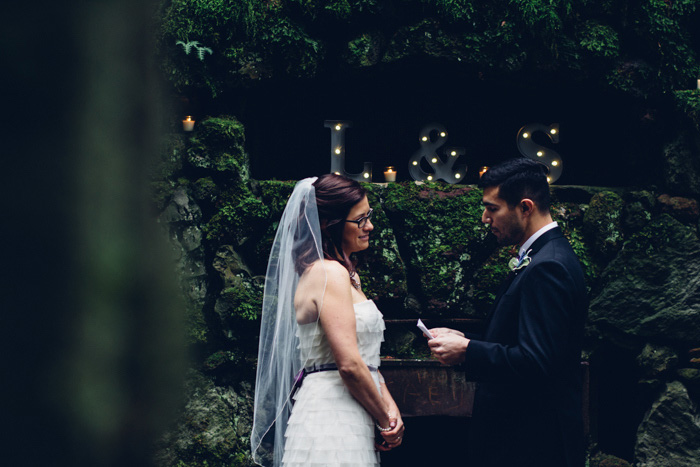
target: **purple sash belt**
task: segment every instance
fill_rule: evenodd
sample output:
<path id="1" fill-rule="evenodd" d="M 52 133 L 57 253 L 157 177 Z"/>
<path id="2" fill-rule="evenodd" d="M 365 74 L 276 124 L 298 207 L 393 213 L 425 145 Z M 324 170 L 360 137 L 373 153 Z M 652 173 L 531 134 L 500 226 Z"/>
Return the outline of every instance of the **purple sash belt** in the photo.
<path id="1" fill-rule="evenodd" d="M 294 401 L 293 397 L 302 385 L 304 379 L 307 375 L 319 372 L 330 371 L 336 371 L 339 369 L 335 363 L 329 363 L 327 364 L 315 364 L 311 366 L 303 368 L 297 375 L 291 392 L 290 399 Z M 371 365 L 367 365 L 367 368 L 372 372 L 377 372 L 378 368 Z"/>

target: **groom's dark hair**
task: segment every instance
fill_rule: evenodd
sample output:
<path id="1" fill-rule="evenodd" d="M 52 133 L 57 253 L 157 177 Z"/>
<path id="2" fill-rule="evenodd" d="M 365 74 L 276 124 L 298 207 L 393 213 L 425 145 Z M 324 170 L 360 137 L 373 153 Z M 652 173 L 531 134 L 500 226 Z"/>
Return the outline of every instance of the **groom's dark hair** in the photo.
<path id="1" fill-rule="evenodd" d="M 549 184 L 547 180 L 548 168 L 543 164 L 533 160 L 522 157 L 504 161 L 488 169 L 482 176 L 478 184 L 479 188 L 499 187 L 498 194 L 511 208 L 515 206 L 523 199 L 528 198 L 532 200 L 540 212 L 549 212 L 551 201 Z"/>

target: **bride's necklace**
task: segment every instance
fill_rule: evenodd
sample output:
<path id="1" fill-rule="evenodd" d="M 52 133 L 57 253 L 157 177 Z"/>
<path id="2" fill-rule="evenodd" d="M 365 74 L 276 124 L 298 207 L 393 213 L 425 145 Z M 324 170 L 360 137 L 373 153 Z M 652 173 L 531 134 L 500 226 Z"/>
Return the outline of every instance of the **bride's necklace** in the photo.
<path id="1" fill-rule="evenodd" d="M 360 286 L 359 282 L 355 279 L 356 271 L 352 271 L 350 274 L 350 278 L 352 286 L 357 290 L 359 291 L 360 290 Z"/>

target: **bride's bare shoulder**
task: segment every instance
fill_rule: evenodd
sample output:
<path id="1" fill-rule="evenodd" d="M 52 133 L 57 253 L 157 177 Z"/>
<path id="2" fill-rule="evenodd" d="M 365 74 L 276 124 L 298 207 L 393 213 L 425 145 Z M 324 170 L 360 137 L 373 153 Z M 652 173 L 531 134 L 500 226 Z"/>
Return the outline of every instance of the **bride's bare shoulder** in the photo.
<path id="1" fill-rule="evenodd" d="M 337 261 L 329 260 L 320 260 L 311 264 L 304 273 L 303 275 L 306 279 L 311 281 L 331 279 L 340 279 L 349 277 L 347 270 L 342 264 Z"/>

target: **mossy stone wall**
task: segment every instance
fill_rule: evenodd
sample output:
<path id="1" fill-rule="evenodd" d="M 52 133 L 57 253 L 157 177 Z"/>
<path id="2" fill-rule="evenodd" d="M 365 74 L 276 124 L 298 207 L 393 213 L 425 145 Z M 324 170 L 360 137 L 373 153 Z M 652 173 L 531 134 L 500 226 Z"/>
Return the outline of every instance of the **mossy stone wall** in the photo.
<path id="1" fill-rule="evenodd" d="M 244 169 L 247 165 L 242 125 L 232 117 L 207 118 L 192 134 L 171 134 L 164 150 L 161 174 L 174 167 L 176 171 L 153 182 L 160 217 L 180 255 L 182 284 L 188 294 L 191 343 L 197 354 L 197 374 L 221 388 L 228 387 L 233 398 L 249 398 L 254 377 L 261 297 L 267 259 L 278 220 L 296 181 L 251 180 Z M 653 375 L 653 388 L 679 378 L 691 397 L 699 395 L 695 374 L 700 368 L 687 353 L 700 345 L 700 285 L 693 265 L 700 252 L 698 199 L 645 190 L 591 187 L 553 186 L 553 217 L 558 221 L 583 264 L 592 301 L 585 357 L 595 363 L 598 349 L 613 346 L 639 356 L 638 368 L 621 369 L 647 389 L 650 378 L 634 376 L 654 360 L 647 346 L 663 346 L 671 357 L 669 366 Z M 499 248 L 481 221 L 481 190 L 473 186 L 407 182 L 384 184 L 364 184 L 376 214 L 370 250 L 359 255 L 359 266 L 366 294 L 377 302 L 386 319 L 429 318 L 437 319 L 484 318 L 515 251 L 510 247 Z M 215 466 L 249 462 L 246 445 L 238 438 L 249 429 L 246 404 L 223 404 L 218 410 L 228 411 L 231 420 L 244 420 L 224 438 L 211 438 L 199 448 L 181 447 L 172 437 L 167 449 L 186 466 L 206 461 Z M 411 358 L 425 353 L 423 342 L 414 333 L 389 326 L 383 351 L 384 356 Z M 191 397 L 198 398 L 206 393 L 193 391 Z"/>
<path id="2" fill-rule="evenodd" d="M 164 0 L 157 16 L 159 58 L 174 93 L 191 104 L 206 101 L 213 117 L 200 118 L 192 135 L 173 131 L 163 146 L 162 163 L 152 169 L 155 206 L 180 258 L 179 271 L 187 298 L 191 341 L 196 357 L 188 407 L 174 432 L 188 438 L 166 437 L 162 446 L 170 465 L 250 465 L 245 439 L 249 421 L 249 401 L 254 376 L 262 280 L 276 224 L 295 182 L 251 179 L 243 125 L 231 114 L 251 103 L 240 97 L 260 83 L 281 84 L 311 78 L 323 79 L 358 70 L 381 70 L 398 63 L 447 66 L 461 77 L 489 81 L 523 80 L 525 90 L 548 74 L 575 88 L 584 84 L 624 95 L 639 113 L 637 122 L 662 150 L 643 155 L 626 188 L 555 186 L 553 213 L 582 262 L 592 301 L 584 358 L 589 361 L 599 408 L 597 449 L 652 466 L 671 458 L 679 465 L 696 465 L 698 430 L 686 413 L 700 398 L 700 344 L 696 330 L 700 317 L 700 288 L 696 273 L 700 185 L 700 91 L 691 90 L 700 74 L 697 1 L 598 1 L 472 0 Z M 484 317 L 513 252 L 497 246 L 480 221 L 480 192 L 474 186 L 406 183 L 366 185 L 376 218 L 371 248 L 359 258 L 366 293 L 376 300 L 388 319 L 426 317 L 437 319 Z M 420 355 L 425 346 L 413 333 L 389 328 L 383 352 L 396 357 Z M 200 417 L 188 408 L 206 409 L 215 394 L 229 402 L 216 405 L 216 418 Z M 597 452 L 590 465 L 629 465 L 626 461 Z M 640 187 L 634 178 L 654 172 Z M 635 154 L 616 155 L 633 162 Z"/>

